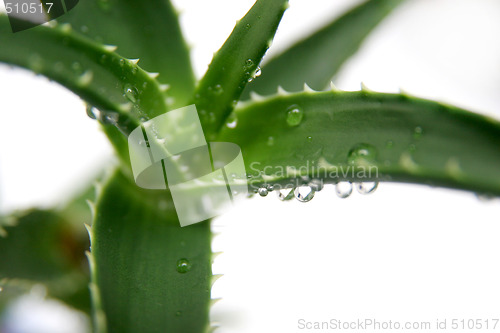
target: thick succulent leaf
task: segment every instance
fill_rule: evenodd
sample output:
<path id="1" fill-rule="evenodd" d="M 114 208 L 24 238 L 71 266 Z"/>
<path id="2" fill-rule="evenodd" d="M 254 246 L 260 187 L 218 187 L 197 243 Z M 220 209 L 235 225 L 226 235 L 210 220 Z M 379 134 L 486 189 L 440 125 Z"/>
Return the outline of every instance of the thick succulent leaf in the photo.
<path id="1" fill-rule="evenodd" d="M 151 191 L 143 190 L 132 184 L 117 171 L 104 186 L 95 208 L 96 215 L 90 231 L 91 243 L 92 290 L 94 295 L 98 332 L 131 332 L 203 332 L 207 327 L 210 301 L 211 275 L 211 233 L 208 221 L 181 228 L 170 196 L 167 191 Z"/>
<path id="2" fill-rule="evenodd" d="M 210 136 L 217 132 L 235 105 L 248 82 L 252 79 L 265 53 L 269 47 L 284 12 L 288 5 L 288 0 L 258 0 L 250 10 L 236 25 L 233 31 L 219 51 L 215 54 L 209 68 L 196 89 L 195 100 L 206 135 Z"/>
<path id="3" fill-rule="evenodd" d="M 76 7 L 68 13 L 58 18 L 59 22 L 70 23 L 76 31 L 100 43 L 118 45 L 118 53 L 128 58 L 140 59 L 140 67 L 148 71 L 159 73 L 158 82 L 171 85 L 168 94 L 175 97 L 173 107 L 184 106 L 193 93 L 194 87 L 194 77 L 190 61 L 189 51 L 183 39 L 176 12 L 169 0 L 146 1 L 126 0 L 81 0 Z"/>
<path id="4" fill-rule="evenodd" d="M 388 94 L 371 92 L 365 89 L 359 92 L 307 92 L 277 95 L 254 102 L 244 104 L 235 111 L 237 127 L 223 129 L 218 139 L 237 143 L 242 149 L 247 170 L 256 186 L 266 183 L 287 183 L 302 176 L 324 179 L 328 182 L 373 180 L 420 183 L 468 190 L 493 195 L 500 195 L 500 123 L 494 119 L 443 104 L 411 97 L 405 94 Z"/>
<path id="5" fill-rule="evenodd" d="M 160 115 L 168 110 L 167 102 L 162 92 L 162 87 L 151 75 L 140 68 L 133 62 L 121 57 L 107 47 L 75 34 L 69 25 L 60 25 L 54 28 L 40 26 L 15 34 L 11 32 L 7 16 L 0 15 L 0 62 L 16 65 L 33 71 L 59 83 L 74 92 L 87 102 L 101 110 L 99 118 L 103 123 L 117 125 L 120 130 L 127 134 L 139 125 L 141 121 Z M 117 130 L 108 130 L 115 134 L 109 136 L 122 157 L 127 156 L 126 137 L 117 135 Z"/>
<path id="6" fill-rule="evenodd" d="M 6 281 L 3 287 L 4 292 L 0 293 L 0 304 L 4 305 L 11 295 L 17 295 L 21 280 L 23 286 L 29 286 L 40 282 L 47 287 L 49 297 L 58 298 L 79 309 L 89 312 L 90 306 L 90 297 L 88 289 L 89 275 L 84 250 L 89 248 L 88 238 L 82 225 L 77 226 L 65 220 L 59 212 L 54 211 L 33 209 L 29 211 L 16 213 L 8 217 L 0 217 L 0 225 L 2 233 L 0 240 L 0 279 Z"/>
<path id="7" fill-rule="evenodd" d="M 262 94 L 271 94 L 276 92 L 276 87 L 280 86 L 289 91 L 299 92 L 305 83 L 315 90 L 324 90 L 344 62 L 350 58 L 357 50 L 367 35 L 396 7 L 404 0 L 383 0 L 373 1 L 369 0 L 351 10 L 324 27 L 277 56 L 264 65 L 261 76 L 249 85 L 245 91 L 244 99 L 248 98 L 250 90 Z"/>

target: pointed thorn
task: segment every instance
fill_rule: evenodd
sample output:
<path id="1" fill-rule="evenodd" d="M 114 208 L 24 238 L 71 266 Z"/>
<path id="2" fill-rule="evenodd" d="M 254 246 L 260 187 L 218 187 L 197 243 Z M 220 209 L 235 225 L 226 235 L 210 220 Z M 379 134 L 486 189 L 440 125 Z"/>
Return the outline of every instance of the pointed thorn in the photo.
<path id="1" fill-rule="evenodd" d="M 257 93 L 253 91 L 252 92 L 251 90 L 250 95 L 251 100 L 256 101 L 256 102 L 264 100 L 265 98 Z"/>
<path id="2" fill-rule="evenodd" d="M 95 199 L 99 198 L 100 195 L 102 191 L 103 186 L 99 181 L 95 181 L 93 184 L 94 187 Z"/>
<path id="3" fill-rule="evenodd" d="M 88 233 L 89 238 L 90 240 L 90 244 L 92 244 L 92 228 L 89 224 L 85 223 L 84 225 Z"/>
<path id="4" fill-rule="evenodd" d="M 95 203 L 90 200 L 87 199 L 86 202 L 89 207 L 89 208 L 91 212 L 92 219 L 94 219 L 95 215 L 96 208 L 95 207 Z"/>
<path id="5" fill-rule="evenodd" d="M 212 306 L 219 302 L 222 298 L 211 298 L 210 301 L 210 306 Z"/>
<path id="6" fill-rule="evenodd" d="M 213 288 L 214 283 L 224 275 L 222 274 L 214 274 L 213 276 L 212 274 L 211 281 L 211 285 Z"/>
<path id="7" fill-rule="evenodd" d="M 129 60 L 132 64 L 136 65 L 140 60 L 139 58 L 135 59 L 129 59 Z"/>
<path id="8" fill-rule="evenodd" d="M 289 94 L 283 87 L 279 86 L 278 86 L 277 90 L 277 94 L 281 96 L 285 96 Z"/>
<path id="9" fill-rule="evenodd" d="M 214 260 L 224 252 L 220 251 L 218 252 L 213 252 L 212 255 L 212 260 Z"/>
<path id="10" fill-rule="evenodd" d="M 332 80 L 330 83 L 330 87 L 331 91 L 335 92 L 339 92 L 341 90 L 337 88 L 333 82 Z"/>
<path id="11" fill-rule="evenodd" d="M 89 86 L 93 79 L 93 72 L 90 70 L 86 70 L 77 80 L 77 85 L 80 87 L 85 87 Z"/>
<path id="12" fill-rule="evenodd" d="M 309 87 L 307 83 L 304 83 L 304 89 L 303 87 L 304 92 L 310 93 L 312 92 L 316 92 L 311 88 Z"/>
<path id="13" fill-rule="evenodd" d="M 113 52 L 116 51 L 117 47 L 118 46 L 112 45 L 105 45 L 103 46 L 105 50 L 105 51 L 109 52 Z"/>
<path id="14" fill-rule="evenodd" d="M 373 92 L 372 90 L 367 87 L 365 83 L 361 82 L 361 91 L 368 92 Z"/>
<path id="15" fill-rule="evenodd" d="M 71 32 L 72 28 L 70 24 L 68 23 L 62 23 L 64 24 L 60 24 L 60 29 L 62 32 L 67 33 Z"/>
<path id="16" fill-rule="evenodd" d="M 163 92 L 165 92 L 169 90 L 170 89 L 170 85 L 168 84 L 160 84 L 160 90 Z"/>
<path id="17" fill-rule="evenodd" d="M 148 76 L 153 79 L 156 79 L 159 75 L 159 73 L 153 72 L 147 72 Z"/>
<path id="18" fill-rule="evenodd" d="M 412 95 L 402 88 L 399 89 L 400 95 L 401 95 L 405 97 L 412 97 Z"/>

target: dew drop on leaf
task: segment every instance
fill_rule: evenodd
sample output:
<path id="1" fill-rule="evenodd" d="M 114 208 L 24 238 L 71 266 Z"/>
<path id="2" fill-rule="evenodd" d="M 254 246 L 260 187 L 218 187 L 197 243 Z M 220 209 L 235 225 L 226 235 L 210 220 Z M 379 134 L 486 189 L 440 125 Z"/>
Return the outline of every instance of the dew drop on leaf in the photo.
<path id="1" fill-rule="evenodd" d="M 292 105 L 287 109 L 286 120 L 287 124 L 290 126 L 298 126 L 301 122 L 304 116 L 303 111 L 298 105 Z"/>
<path id="2" fill-rule="evenodd" d="M 259 67 L 258 66 L 254 74 L 254 78 L 261 76 L 262 72 L 261 68 Z"/>
<path id="3" fill-rule="evenodd" d="M 97 119 L 99 116 L 99 110 L 92 106 L 88 104 L 86 106 L 86 112 L 89 118 L 93 119 Z"/>
<path id="4" fill-rule="evenodd" d="M 348 164 L 353 165 L 359 164 L 361 162 L 367 162 L 371 163 L 375 162 L 376 157 L 377 155 L 377 151 L 375 147 L 369 144 L 361 143 L 356 145 L 349 151 L 348 156 Z"/>
<path id="5" fill-rule="evenodd" d="M 245 63 L 246 68 L 248 68 L 252 67 L 254 63 L 253 63 L 252 59 L 247 59 Z"/>
<path id="6" fill-rule="evenodd" d="M 137 101 L 137 97 L 138 93 L 137 89 L 133 86 L 129 84 L 126 84 L 124 88 L 124 96 L 128 99 L 133 103 L 136 103 Z"/>
<path id="7" fill-rule="evenodd" d="M 279 189 L 281 190 L 277 191 L 278 199 L 281 201 L 286 201 L 291 200 L 294 196 L 294 192 L 295 188 L 285 188 L 283 189 Z"/>
<path id="8" fill-rule="evenodd" d="M 218 85 L 215 85 L 214 90 L 214 94 L 219 95 L 221 95 L 223 93 L 223 89 L 221 85 L 220 84 L 216 84 Z"/>
<path id="9" fill-rule="evenodd" d="M 416 126 L 418 127 L 415 127 L 413 135 L 414 139 L 420 139 L 422 135 L 423 131 L 421 127 L 420 126 Z"/>
<path id="10" fill-rule="evenodd" d="M 189 261 L 188 259 L 182 258 L 183 259 L 179 259 L 176 264 L 176 268 L 179 273 L 186 273 L 191 270 L 192 265 Z"/>
<path id="11" fill-rule="evenodd" d="M 108 124 L 115 125 L 117 124 L 119 119 L 119 115 L 117 112 L 111 111 L 107 111 L 105 112 L 101 112 L 101 122 L 104 124 Z"/>
<path id="12" fill-rule="evenodd" d="M 267 188 L 265 187 L 260 188 L 258 190 L 258 194 L 262 197 L 263 197 L 267 196 L 269 192 Z"/>
<path id="13" fill-rule="evenodd" d="M 378 182 L 374 181 L 376 182 L 364 182 L 356 183 L 356 188 L 359 193 L 364 195 L 369 194 L 375 192 L 378 186 Z"/>
<path id="14" fill-rule="evenodd" d="M 295 188 L 294 193 L 295 198 L 300 202 L 308 202 L 312 200 L 315 194 L 315 192 L 311 187 L 307 186 L 303 186 Z"/>
<path id="15" fill-rule="evenodd" d="M 342 198 L 346 198 L 350 196 L 352 192 L 352 183 L 347 181 L 342 181 L 344 182 L 338 182 L 335 187 L 336 193 L 338 197 Z"/>

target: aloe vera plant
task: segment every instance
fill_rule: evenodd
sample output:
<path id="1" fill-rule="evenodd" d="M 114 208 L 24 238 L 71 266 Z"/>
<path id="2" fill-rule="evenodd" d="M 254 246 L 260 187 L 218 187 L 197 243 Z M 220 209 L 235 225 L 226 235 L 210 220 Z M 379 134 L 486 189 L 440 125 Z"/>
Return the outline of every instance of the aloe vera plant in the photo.
<path id="1" fill-rule="evenodd" d="M 228 39 L 216 53 L 206 73 L 197 83 L 194 77 L 187 48 L 181 33 L 176 12 L 169 1 L 150 2 L 98 0 L 83 2 L 48 26 L 41 26 L 13 34 L 6 16 L 0 16 L 0 61 L 25 68 L 59 83 L 81 97 L 88 105 L 88 114 L 99 122 L 116 151 L 121 164 L 99 179 L 95 197 L 87 191 L 60 210 L 33 210 L 2 217 L 1 224 L 4 238 L 0 239 L 0 275 L 5 301 L 36 283 L 46 284 L 50 296 L 92 315 L 95 332 L 203 332 L 212 329 L 209 318 L 211 286 L 218 276 L 212 275 L 212 260 L 210 220 L 184 227 L 180 225 L 169 190 L 144 190 L 135 185 L 131 169 L 127 135 L 146 122 L 169 111 L 195 103 L 207 141 L 235 142 L 243 153 L 250 191 L 263 195 L 282 186 L 281 198 L 285 200 L 295 196 L 306 202 L 325 184 L 344 184 L 352 182 L 375 185 L 383 181 L 418 183 L 465 190 L 495 196 L 500 193 L 499 167 L 500 123 L 493 119 L 449 105 L 413 97 L 406 93 L 390 94 L 371 91 L 365 87 L 356 92 L 339 91 L 330 81 L 375 26 L 403 1 L 396 0 L 366 1 L 261 66 L 261 61 L 269 47 L 288 4 L 288 0 L 259 0 L 237 24 Z M 85 199 L 89 200 L 93 219 L 87 226 L 91 245 L 87 254 L 90 270 L 86 270 L 81 253 L 88 245 L 75 225 Z M 41 235 L 42 242 L 33 242 L 33 235 Z M 32 253 L 40 254 L 40 259 L 33 260 Z"/>

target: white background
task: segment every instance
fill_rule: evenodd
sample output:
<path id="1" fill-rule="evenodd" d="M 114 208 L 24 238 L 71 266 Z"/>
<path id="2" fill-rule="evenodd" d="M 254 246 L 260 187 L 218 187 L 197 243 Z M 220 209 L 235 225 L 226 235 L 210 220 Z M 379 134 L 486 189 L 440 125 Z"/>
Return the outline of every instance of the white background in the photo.
<path id="1" fill-rule="evenodd" d="M 500 318 L 500 206 L 498 200 L 483 203 L 470 193 L 412 185 L 383 183 L 373 195 L 363 196 L 356 193 L 346 200 L 338 199 L 328 186 L 309 203 L 279 202 L 274 193 L 265 198 L 253 198 L 215 221 L 215 229 L 222 232 L 214 241 L 214 250 L 225 252 L 214 263 L 214 272 L 226 274 L 214 285 L 213 296 L 224 298 L 212 309 L 212 317 L 224 325 L 220 332 L 301 332 L 296 324 L 300 318 L 309 321 L 347 320 L 371 318 L 381 321 L 429 321 L 433 323 L 438 319 Z M 500 118 L 500 0 L 410 0 L 377 28 L 357 55 L 343 67 L 335 82 L 340 89 L 357 90 L 361 81 L 373 90 L 394 92 L 400 87 L 413 94 L 446 102 Z M 13 70 L 3 66 L 0 71 L 0 207 L 4 210 L 34 205 L 54 205 L 96 172 L 110 159 L 111 149 L 95 123 L 86 116 L 82 102 L 59 86 L 21 70 Z M 181 21 L 193 50 L 192 55 L 197 75 L 202 75 L 215 51 L 231 31 L 235 23 L 252 5 L 252 0 L 173 1 L 183 12 Z M 357 2 L 350 0 L 291 0 L 273 46 L 273 50 L 281 50 L 293 40 L 299 38 Z"/>

